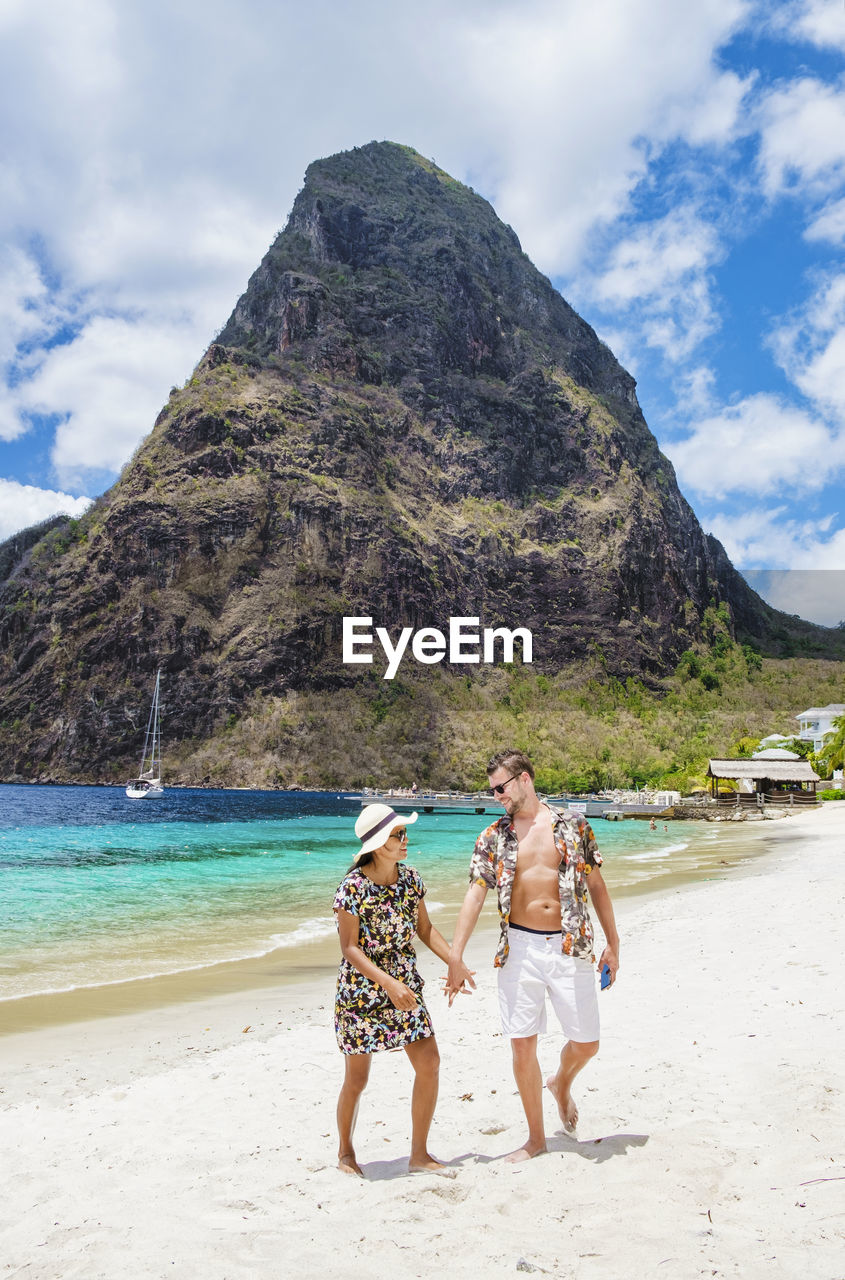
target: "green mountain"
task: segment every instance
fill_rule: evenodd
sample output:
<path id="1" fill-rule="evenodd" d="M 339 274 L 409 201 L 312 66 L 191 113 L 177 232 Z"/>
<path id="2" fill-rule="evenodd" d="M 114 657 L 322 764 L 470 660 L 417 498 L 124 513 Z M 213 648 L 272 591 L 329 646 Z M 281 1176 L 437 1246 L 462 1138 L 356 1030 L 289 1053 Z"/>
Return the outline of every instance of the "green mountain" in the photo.
<path id="1" fill-rule="evenodd" d="M 478 617 L 481 627 L 531 630 L 534 672 L 548 680 L 584 668 L 657 686 L 684 651 L 711 640 L 715 615 L 729 634 L 761 649 L 841 657 L 842 635 L 775 613 L 748 588 L 716 541 L 704 535 L 643 417 L 630 375 L 522 252 L 517 238 L 486 201 L 405 146 L 375 143 L 312 164 L 287 222 L 188 383 L 174 392 L 120 480 L 83 516 L 0 546 L 0 777 L 87 779 L 124 776 L 134 769 L 155 669 L 162 667 L 171 773 L 187 781 L 355 783 L 413 768 L 434 783 L 454 780 L 466 770 L 455 754 L 455 716 L 472 719 L 473 698 L 507 677 L 499 667 L 421 663 L 406 654 L 393 681 L 384 681 L 380 648 L 371 667 L 342 662 L 343 618 L 363 615 L 396 637 L 402 627 L 447 629 L 451 617 Z M 225 744 L 236 740 L 242 757 L 234 763 Z"/>

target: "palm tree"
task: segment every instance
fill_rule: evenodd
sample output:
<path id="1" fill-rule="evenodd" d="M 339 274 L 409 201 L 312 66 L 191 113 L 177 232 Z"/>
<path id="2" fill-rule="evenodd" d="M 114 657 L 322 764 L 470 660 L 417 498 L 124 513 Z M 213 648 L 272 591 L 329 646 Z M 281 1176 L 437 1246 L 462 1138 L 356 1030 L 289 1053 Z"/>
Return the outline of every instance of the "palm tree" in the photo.
<path id="1" fill-rule="evenodd" d="M 845 715 L 832 720 L 833 732 L 826 735 L 822 748 L 817 757 L 819 763 L 832 772 L 835 769 L 845 767 Z"/>

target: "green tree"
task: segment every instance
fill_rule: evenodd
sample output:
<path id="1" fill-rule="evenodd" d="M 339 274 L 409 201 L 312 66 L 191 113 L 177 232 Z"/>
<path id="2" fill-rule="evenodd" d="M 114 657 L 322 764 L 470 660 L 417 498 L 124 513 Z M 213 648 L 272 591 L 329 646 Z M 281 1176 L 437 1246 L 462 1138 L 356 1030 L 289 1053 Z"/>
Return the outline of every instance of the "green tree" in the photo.
<path id="1" fill-rule="evenodd" d="M 821 750 L 817 756 L 818 762 L 830 771 L 839 768 L 845 767 L 845 716 L 841 716 L 833 720 L 833 732 L 826 736 Z"/>
<path id="2" fill-rule="evenodd" d="M 682 653 L 676 669 L 676 675 L 680 678 L 687 677 L 691 679 L 697 678 L 701 672 L 701 664 L 700 660 L 693 650 L 687 650 Z"/>

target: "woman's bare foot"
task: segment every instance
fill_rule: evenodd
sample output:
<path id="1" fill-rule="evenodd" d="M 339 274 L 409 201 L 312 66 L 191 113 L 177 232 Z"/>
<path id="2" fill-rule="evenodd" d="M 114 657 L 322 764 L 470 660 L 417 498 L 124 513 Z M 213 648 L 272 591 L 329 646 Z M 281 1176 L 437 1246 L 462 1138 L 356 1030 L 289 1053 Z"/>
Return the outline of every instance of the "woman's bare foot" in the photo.
<path id="1" fill-rule="evenodd" d="M 350 1153 L 345 1155 L 339 1156 L 337 1168 L 344 1173 L 359 1177 L 363 1179 L 364 1175 L 355 1157 L 354 1153 Z"/>
<path id="2" fill-rule="evenodd" d="M 568 1088 L 559 1088 L 556 1076 L 550 1076 L 546 1081 L 546 1088 L 550 1091 L 556 1102 L 564 1130 L 569 1133 L 574 1133 L 578 1119 L 578 1110 Z"/>
<path id="3" fill-rule="evenodd" d="M 505 1161 L 512 1164 L 525 1162 L 547 1151 L 545 1142 L 535 1142 L 529 1139 L 522 1147 L 512 1152 L 505 1156 Z"/>
<path id="4" fill-rule="evenodd" d="M 453 1179 L 456 1175 L 456 1170 L 445 1165 L 427 1153 L 420 1159 L 409 1158 L 409 1173 L 430 1173 Z"/>

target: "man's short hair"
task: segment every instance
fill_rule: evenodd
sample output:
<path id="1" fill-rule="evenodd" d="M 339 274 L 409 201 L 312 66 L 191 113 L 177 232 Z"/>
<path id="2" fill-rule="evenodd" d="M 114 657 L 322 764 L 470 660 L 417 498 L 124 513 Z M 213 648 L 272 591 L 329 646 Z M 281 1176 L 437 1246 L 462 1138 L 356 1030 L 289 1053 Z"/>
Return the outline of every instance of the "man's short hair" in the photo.
<path id="1" fill-rule="evenodd" d="M 515 776 L 526 771 L 533 780 L 534 777 L 534 767 L 531 760 L 525 753 L 513 748 L 506 748 L 493 755 L 488 762 L 486 770 L 488 777 L 502 767 Z"/>

